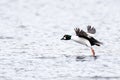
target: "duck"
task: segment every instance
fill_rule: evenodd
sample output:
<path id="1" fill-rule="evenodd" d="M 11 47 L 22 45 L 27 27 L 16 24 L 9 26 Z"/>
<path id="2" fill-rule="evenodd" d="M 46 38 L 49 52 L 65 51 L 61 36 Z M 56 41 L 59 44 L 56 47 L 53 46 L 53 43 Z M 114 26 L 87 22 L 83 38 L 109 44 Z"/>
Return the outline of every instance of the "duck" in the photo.
<path id="1" fill-rule="evenodd" d="M 87 28 L 87 32 L 86 32 L 83 30 L 79 28 L 74 28 L 75 34 L 77 35 L 72 35 L 66 34 L 60 39 L 63 40 L 72 40 L 76 42 L 86 46 L 89 47 L 92 53 L 92 56 L 95 57 L 95 52 L 93 48 L 94 45 L 99 46 L 102 44 L 103 44 L 103 43 L 94 38 L 94 34 L 96 33 L 96 29 L 90 25 L 88 25 Z"/>

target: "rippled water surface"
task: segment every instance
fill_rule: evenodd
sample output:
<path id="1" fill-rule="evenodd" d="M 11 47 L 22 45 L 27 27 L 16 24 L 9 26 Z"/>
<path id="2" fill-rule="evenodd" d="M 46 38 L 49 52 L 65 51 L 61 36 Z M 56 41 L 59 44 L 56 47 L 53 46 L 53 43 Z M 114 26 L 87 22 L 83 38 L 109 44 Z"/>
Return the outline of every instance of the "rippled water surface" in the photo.
<path id="1" fill-rule="evenodd" d="M 120 80 L 120 9 L 119 0 L 0 0 L 0 80 Z M 87 25 L 91 25 L 95 27 L 97 31 L 95 37 L 104 43 L 101 47 L 94 46 L 96 54 L 96 58 L 93 58 L 90 50 L 86 46 L 76 43 L 72 41 L 61 41 L 62 36 L 65 34 L 75 35 L 74 30 L 75 26 L 81 28 L 85 30 Z"/>

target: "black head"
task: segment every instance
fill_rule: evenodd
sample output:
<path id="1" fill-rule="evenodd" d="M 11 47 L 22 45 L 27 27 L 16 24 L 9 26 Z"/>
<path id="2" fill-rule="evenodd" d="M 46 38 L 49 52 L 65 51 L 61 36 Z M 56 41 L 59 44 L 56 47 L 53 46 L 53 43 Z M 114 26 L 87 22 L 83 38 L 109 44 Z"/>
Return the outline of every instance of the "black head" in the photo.
<path id="1" fill-rule="evenodd" d="M 62 39 L 60 40 L 70 40 L 71 39 L 71 35 L 64 35 Z"/>

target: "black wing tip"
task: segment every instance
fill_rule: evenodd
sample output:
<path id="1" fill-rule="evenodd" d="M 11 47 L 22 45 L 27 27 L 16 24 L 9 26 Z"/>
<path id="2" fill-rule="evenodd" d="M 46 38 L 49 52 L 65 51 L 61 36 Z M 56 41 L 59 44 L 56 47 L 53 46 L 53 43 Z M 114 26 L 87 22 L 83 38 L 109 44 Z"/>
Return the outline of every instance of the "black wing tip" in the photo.
<path id="1" fill-rule="evenodd" d="M 79 31 L 78 30 L 80 31 L 80 28 L 76 28 L 78 27 L 74 28 L 75 31 Z"/>
<path id="2" fill-rule="evenodd" d="M 76 35 L 78 35 L 81 30 L 79 29 L 81 28 L 74 28 Z"/>
<path id="3" fill-rule="evenodd" d="M 75 32 L 80 32 L 82 30 L 79 28 L 75 28 L 75 30 L 74 28 Z"/>
<path id="4" fill-rule="evenodd" d="M 96 33 L 96 29 L 90 25 L 88 25 L 87 28 L 88 33 L 95 34 Z"/>

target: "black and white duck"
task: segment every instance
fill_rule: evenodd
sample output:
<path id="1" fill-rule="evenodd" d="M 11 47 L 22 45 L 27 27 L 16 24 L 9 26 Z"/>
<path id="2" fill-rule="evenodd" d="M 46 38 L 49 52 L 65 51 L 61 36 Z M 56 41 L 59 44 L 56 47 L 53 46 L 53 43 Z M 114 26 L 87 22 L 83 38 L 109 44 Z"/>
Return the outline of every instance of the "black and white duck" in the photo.
<path id="1" fill-rule="evenodd" d="M 92 46 L 97 45 L 95 46 L 99 46 L 103 43 L 95 39 L 93 35 L 96 33 L 96 29 L 94 27 L 88 26 L 87 27 L 87 32 L 86 32 L 79 28 L 75 28 L 74 31 L 75 29 L 76 36 L 72 35 L 74 36 L 71 35 L 67 35 L 69 34 L 64 35 L 62 39 L 60 40 L 72 40 L 81 44 L 85 45 L 90 48 L 92 52 L 92 56 L 95 57 L 95 52 Z"/>

